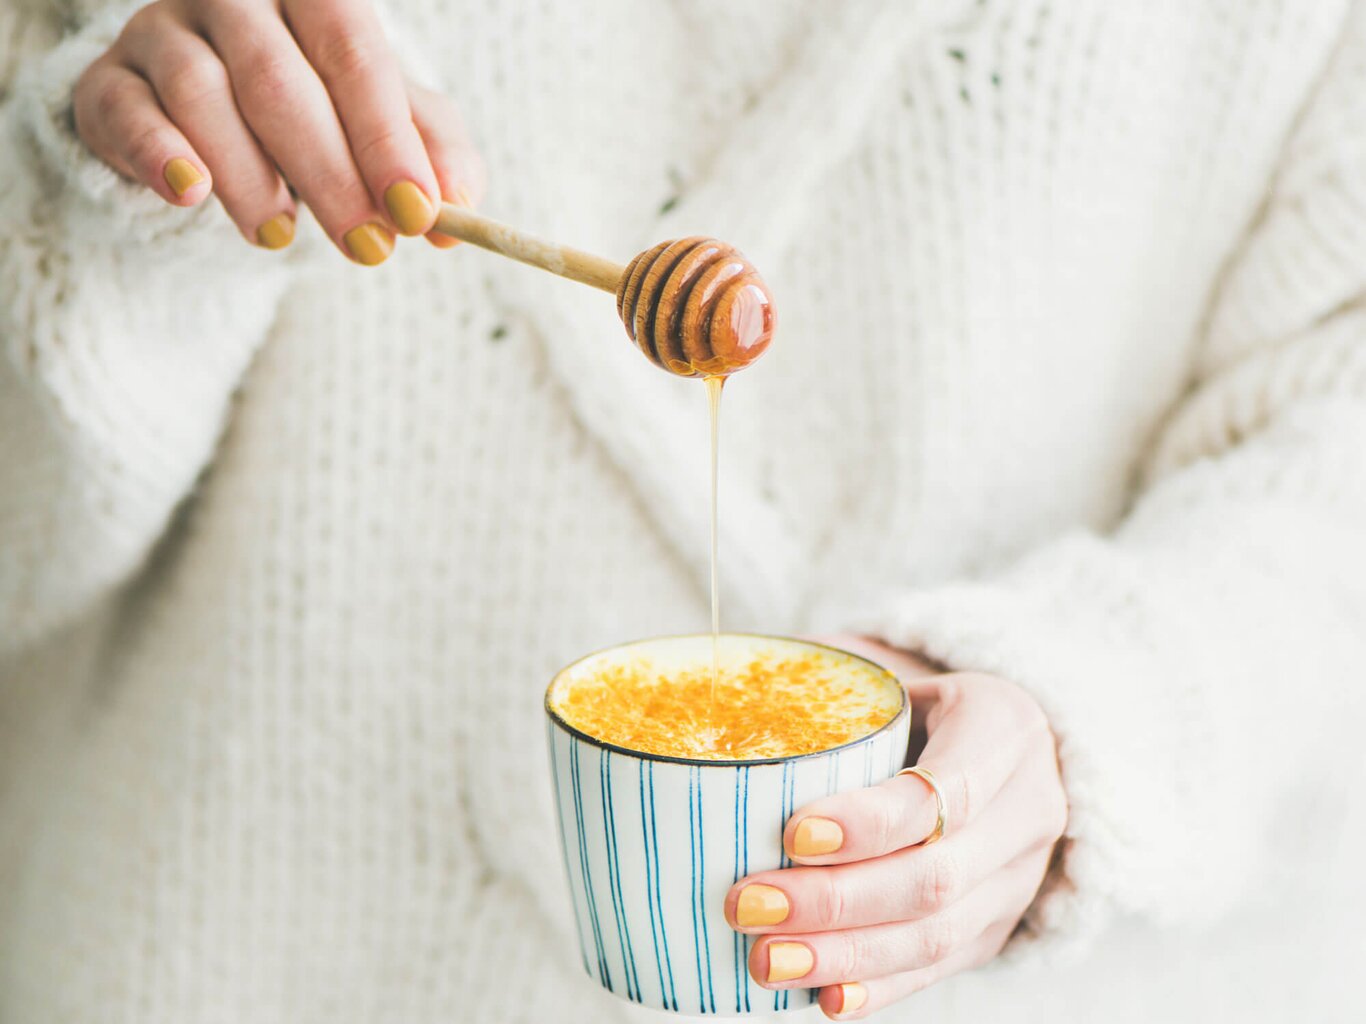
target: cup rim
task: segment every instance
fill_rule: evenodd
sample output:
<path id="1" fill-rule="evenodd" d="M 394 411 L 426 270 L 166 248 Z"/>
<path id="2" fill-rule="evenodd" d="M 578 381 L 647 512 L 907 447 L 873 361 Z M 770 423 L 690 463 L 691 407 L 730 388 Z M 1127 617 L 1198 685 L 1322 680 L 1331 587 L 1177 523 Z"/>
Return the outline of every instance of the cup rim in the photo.
<path id="1" fill-rule="evenodd" d="M 718 637 L 737 637 L 793 643 L 832 651 L 870 666 L 895 683 L 901 702 L 896 714 L 876 730 L 836 746 L 816 751 L 785 756 L 742 760 L 723 760 L 683 757 L 635 750 L 597 738 L 572 725 L 555 710 L 551 703 L 551 692 L 562 676 L 584 662 L 614 650 L 661 641 L 709 638 L 711 633 L 689 633 L 660 635 L 611 645 L 583 655 L 564 666 L 554 674 L 545 691 L 543 705 L 548 716 L 554 724 L 572 736 L 599 748 L 644 760 L 693 766 L 730 767 L 746 767 L 787 763 L 833 754 L 867 742 L 898 725 L 902 718 L 910 715 L 910 702 L 904 685 L 893 671 L 870 659 L 833 645 L 791 637 L 756 633 L 723 631 Z"/>

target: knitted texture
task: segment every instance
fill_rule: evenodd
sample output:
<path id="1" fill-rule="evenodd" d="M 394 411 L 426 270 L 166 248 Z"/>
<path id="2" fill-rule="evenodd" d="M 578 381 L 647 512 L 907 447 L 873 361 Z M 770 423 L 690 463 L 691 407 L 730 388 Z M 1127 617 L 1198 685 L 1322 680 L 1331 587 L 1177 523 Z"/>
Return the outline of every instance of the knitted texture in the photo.
<path id="1" fill-rule="evenodd" d="M 964 977 L 886 1012 L 886 1020 L 1082 1019 L 1277 1019 L 1313 1006 L 1307 976 L 1343 948 L 1322 891 L 1360 727 L 1366 608 L 1366 12 L 1351 3 L 752 2 L 637 0 L 502 5 L 405 0 L 385 5 L 404 61 L 458 98 L 491 170 L 490 215 L 623 260 L 657 241 L 699 231 L 735 242 L 765 272 L 781 312 L 772 352 L 727 386 L 722 413 L 723 622 L 776 633 L 863 627 L 960 669 L 997 672 L 1031 689 L 1052 721 L 1072 810 L 1063 858 L 1000 970 Z M 609 297 L 476 252 L 406 242 L 377 270 L 349 265 L 306 219 L 286 254 L 250 248 L 216 205 L 175 210 L 101 166 L 72 133 L 70 88 L 136 6 L 25 0 L 0 14 L 0 1023 L 602 1021 L 631 1016 L 580 974 L 545 776 L 540 693 L 556 668 L 584 652 L 638 636 L 707 628 L 706 418 L 702 387 L 655 371 L 625 341 Z M 1085 969 L 1029 980 L 1048 949 L 1086 957 Z"/>

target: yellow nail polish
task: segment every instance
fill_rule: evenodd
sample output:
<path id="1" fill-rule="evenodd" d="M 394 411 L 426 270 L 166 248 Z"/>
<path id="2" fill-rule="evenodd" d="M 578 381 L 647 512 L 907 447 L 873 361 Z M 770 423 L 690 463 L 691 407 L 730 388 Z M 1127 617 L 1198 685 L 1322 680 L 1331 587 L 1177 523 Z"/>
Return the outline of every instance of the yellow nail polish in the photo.
<path id="1" fill-rule="evenodd" d="M 292 242 L 295 232 L 295 220 L 290 214 L 282 213 L 272 218 L 259 226 L 256 233 L 258 244 L 271 250 L 284 248 Z"/>
<path id="2" fill-rule="evenodd" d="M 359 225 L 346 232 L 343 239 L 348 250 L 355 259 L 363 265 L 372 266 L 380 264 L 388 258 L 394 246 L 394 235 L 381 225 L 372 222 Z"/>
<path id="3" fill-rule="evenodd" d="M 810 949 L 802 943 L 790 942 L 774 942 L 767 947 L 769 962 L 767 981 L 771 983 L 798 979 L 809 973 L 814 964 L 814 958 Z"/>
<path id="4" fill-rule="evenodd" d="M 182 195 L 193 186 L 202 182 L 205 178 L 194 165 L 184 158 L 175 158 L 168 162 L 164 169 L 163 174 L 167 183 L 178 196 Z"/>
<path id="5" fill-rule="evenodd" d="M 742 927 L 759 927 L 780 923 L 788 917 L 790 910 L 788 901 L 784 893 L 778 888 L 764 884 L 755 883 L 746 886 L 740 891 L 735 910 L 736 923 Z"/>
<path id="6" fill-rule="evenodd" d="M 402 181 L 389 186 L 384 195 L 384 201 L 390 216 L 402 233 L 411 236 L 422 234 L 431 228 L 434 220 L 434 212 L 431 202 L 418 186 L 410 181 Z"/>
<path id="7" fill-rule="evenodd" d="M 808 857 L 828 854 L 839 850 L 843 844 L 844 838 L 841 826 L 834 820 L 815 816 L 802 819 L 796 827 L 793 838 L 793 855 L 801 857 Z"/>
<path id="8" fill-rule="evenodd" d="M 852 982 L 839 985 L 841 992 L 841 1004 L 838 1013 L 842 1015 L 855 1012 L 864 1006 L 867 1000 L 867 988 L 860 983 Z"/>

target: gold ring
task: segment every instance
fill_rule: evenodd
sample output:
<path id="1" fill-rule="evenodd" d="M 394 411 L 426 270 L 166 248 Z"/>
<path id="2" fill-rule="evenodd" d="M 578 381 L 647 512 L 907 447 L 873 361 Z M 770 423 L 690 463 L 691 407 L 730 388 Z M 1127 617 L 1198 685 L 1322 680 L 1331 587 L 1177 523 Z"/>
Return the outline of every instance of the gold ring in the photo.
<path id="1" fill-rule="evenodd" d="M 901 769 L 895 774 L 898 776 L 910 774 L 919 777 L 930 787 L 936 801 L 937 819 L 934 830 L 925 838 L 914 846 L 928 846 L 940 840 L 943 836 L 948 822 L 947 805 L 944 795 L 932 772 L 928 769 L 917 765 Z"/>

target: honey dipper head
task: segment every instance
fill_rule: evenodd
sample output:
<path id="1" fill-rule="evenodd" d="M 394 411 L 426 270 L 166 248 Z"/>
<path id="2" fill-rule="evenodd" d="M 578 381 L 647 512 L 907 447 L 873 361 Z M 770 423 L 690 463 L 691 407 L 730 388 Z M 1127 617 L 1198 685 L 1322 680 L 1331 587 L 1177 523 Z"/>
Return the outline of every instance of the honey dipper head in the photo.
<path id="1" fill-rule="evenodd" d="M 735 248 L 714 238 L 694 237 L 661 243 L 635 257 L 627 266 L 617 290 L 617 308 L 629 335 L 650 361 L 679 376 L 710 376 L 730 374 L 750 364 L 762 354 L 772 339 L 776 315 L 769 290 L 751 263 Z"/>

